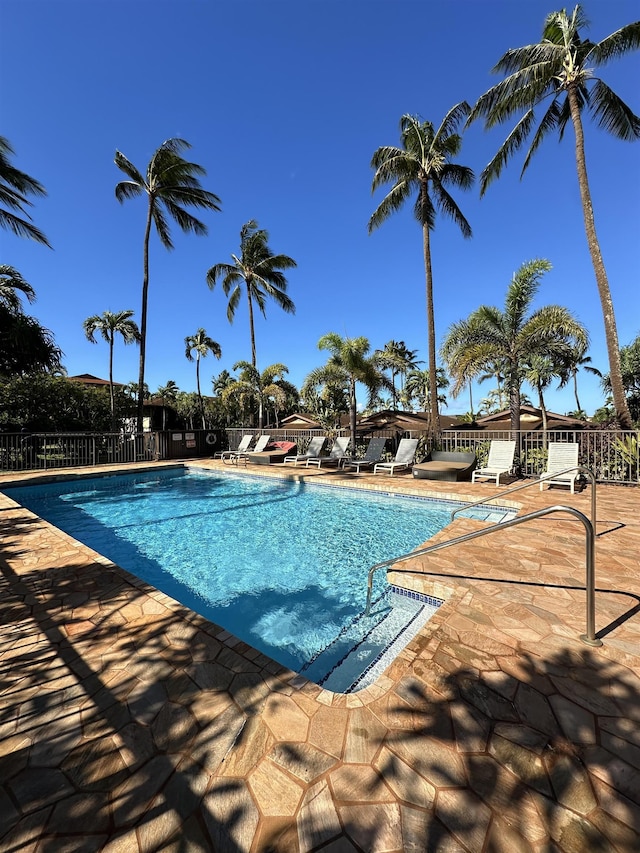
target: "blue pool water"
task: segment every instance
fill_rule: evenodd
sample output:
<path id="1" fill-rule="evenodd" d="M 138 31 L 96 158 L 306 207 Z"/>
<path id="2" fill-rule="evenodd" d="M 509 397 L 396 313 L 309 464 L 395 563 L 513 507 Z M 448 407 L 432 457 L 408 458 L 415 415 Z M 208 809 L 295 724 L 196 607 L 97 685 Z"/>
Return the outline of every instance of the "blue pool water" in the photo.
<path id="1" fill-rule="evenodd" d="M 384 652 L 401 642 L 405 645 L 439 603 L 388 589 L 383 571 L 377 574 L 371 617 L 363 617 L 368 569 L 374 564 L 415 549 L 448 523 L 452 504 L 239 475 L 224 475 L 192 469 L 170 469 L 162 471 L 103 477 L 5 489 L 7 494 L 46 520 L 286 666 L 334 690 L 358 689 L 371 681 Z M 467 514 L 486 519 L 488 512 L 475 509 Z"/>

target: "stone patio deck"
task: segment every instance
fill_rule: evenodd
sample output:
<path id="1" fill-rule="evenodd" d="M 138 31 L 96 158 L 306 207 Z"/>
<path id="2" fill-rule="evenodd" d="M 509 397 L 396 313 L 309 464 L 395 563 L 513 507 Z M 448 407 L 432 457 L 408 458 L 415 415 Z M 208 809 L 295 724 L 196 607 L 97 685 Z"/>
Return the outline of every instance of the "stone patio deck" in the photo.
<path id="1" fill-rule="evenodd" d="M 634 851 L 640 850 L 640 489 L 633 487 L 598 486 L 596 628 L 603 647 L 587 647 L 577 638 L 585 629 L 585 532 L 577 519 L 552 515 L 429 556 L 428 570 L 439 575 L 401 575 L 401 581 L 447 597 L 447 602 L 374 685 L 352 695 L 334 694 L 306 681 L 112 564 L 0 494 L 0 674 L 0 849 L 5 853 L 64 853 L 68 851 L 205 851 L 249 853 L 441 851 L 475 853 Z M 496 492 L 489 484 L 448 483 L 338 472 L 249 465 L 246 471 L 264 476 L 321 477 L 325 483 L 472 499 Z M 533 487 L 510 497 L 523 512 L 555 504 L 571 505 L 589 515 L 590 487 L 580 494 Z M 478 529 L 482 523 L 459 518 L 434 541 Z M 428 568 L 424 558 L 416 558 L 416 568 Z"/>

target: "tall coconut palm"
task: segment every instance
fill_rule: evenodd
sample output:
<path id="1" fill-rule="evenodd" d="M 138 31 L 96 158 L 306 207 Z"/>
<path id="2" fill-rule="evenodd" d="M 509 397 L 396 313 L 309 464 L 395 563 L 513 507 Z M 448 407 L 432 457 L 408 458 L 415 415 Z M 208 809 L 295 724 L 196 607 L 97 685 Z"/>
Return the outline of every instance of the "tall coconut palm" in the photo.
<path id="1" fill-rule="evenodd" d="M 20 296 L 24 296 L 30 304 L 36 300 L 35 290 L 33 288 L 14 267 L 0 263 L 0 303 L 13 313 L 21 313 L 22 307 Z"/>
<path id="2" fill-rule="evenodd" d="M 188 211 L 187 207 L 220 211 L 220 198 L 201 187 L 199 178 L 207 173 L 202 167 L 183 158 L 180 154 L 191 146 L 185 140 L 174 138 L 166 141 L 154 152 L 144 175 L 118 150 L 115 155 L 115 164 L 130 178 L 117 184 L 115 190 L 116 197 L 122 204 L 126 199 L 147 195 L 147 215 L 143 246 L 143 271 L 140 350 L 137 413 L 137 429 L 140 433 L 143 428 L 143 397 L 147 328 L 147 312 L 149 273 L 149 245 L 151 232 L 153 224 L 163 246 L 168 250 L 174 249 L 167 219 L 173 219 L 184 232 L 192 232 L 201 236 L 207 234 L 207 227 Z"/>
<path id="3" fill-rule="evenodd" d="M 213 290 L 217 282 L 221 277 L 224 294 L 229 297 L 227 309 L 227 319 L 232 323 L 241 298 L 243 284 L 246 294 L 249 319 L 251 343 L 251 365 L 257 369 L 253 305 L 256 304 L 264 317 L 267 297 L 273 298 L 284 311 L 291 314 L 295 313 L 295 305 L 286 292 L 288 283 L 282 271 L 296 267 L 296 262 L 285 254 L 274 255 L 268 244 L 269 235 L 267 231 L 259 228 L 256 220 L 250 220 L 242 226 L 240 234 L 240 257 L 232 254 L 233 264 L 217 263 L 208 270 L 206 278 L 209 288 Z"/>
<path id="4" fill-rule="evenodd" d="M 131 310 L 116 312 L 106 311 L 101 315 L 92 315 L 84 320 L 83 327 L 87 339 L 92 343 L 97 343 L 95 336 L 96 331 L 100 332 L 101 336 L 109 345 L 109 384 L 111 419 L 112 431 L 116 430 L 115 404 L 113 380 L 113 352 L 116 335 L 120 335 L 125 345 L 140 342 L 140 332 L 138 326 L 131 318 L 135 312 Z"/>
<path id="5" fill-rule="evenodd" d="M 515 431 L 520 430 L 520 392 L 527 364 L 536 356 L 548 357 L 559 362 L 570 345 L 587 346 L 589 338 L 584 327 L 566 308 L 555 305 L 545 306 L 530 313 L 532 302 L 539 288 L 542 276 L 552 267 L 548 260 L 538 259 L 524 263 L 514 275 L 507 292 L 504 310 L 483 304 L 465 320 L 452 324 L 442 344 L 442 354 L 454 383 L 452 391 L 454 397 L 458 395 L 469 379 L 489 370 L 497 363 L 503 368 L 509 392 L 511 428 Z"/>
<path id="6" fill-rule="evenodd" d="M 195 334 L 190 336 L 185 337 L 185 356 L 190 361 L 194 361 L 193 352 L 195 351 L 197 390 L 202 421 L 202 429 L 206 427 L 203 401 L 201 393 L 200 378 L 200 361 L 211 352 L 217 359 L 221 358 L 222 353 L 220 345 L 208 336 L 204 328 L 199 328 Z"/>
<path id="7" fill-rule="evenodd" d="M 15 153 L 8 140 L 0 135 L 0 226 L 9 230 L 19 236 L 26 237 L 51 248 L 45 234 L 33 225 L 30 217 L 25 208 L 32 205 L 27 195 L 46 196 L 46 191 L 40 183 L 11 164 L 10 157 Z"/>
<path id="8" fill-rule="evenodd" d="M 466 102 L 461 102 L 451 109 L 437 129 L 428 121 L 423 122 L 417 117 L 405 114 L 400 121 L 401 147 L 383 146 L 374 153 L 370 164 L 375 170 L 372 186 L 372 191 L 385 184 L 392 183 L 392 187 L 370 218 L 368 228 L 370 233 L 398 210 L 415 194 L 414 214 L 422 229 L 425 271 L 428 338 L 428 362 L 432 405 L 431 410 L 431 427 L 433 435 L 440 432 L 437 390 L 436 344 L 430 233 L 435 228 L 437 211 L 452 219 L 459 227 L 464 237 L 470 237 L 472 233 L 468 222 L 446 188 L 470 189 L 475 177 L 471 169 L 451 162 L 461 149 L 461 136 L 455 132 L 461 120 L 468 116 L 470 108 Z"/>
<path id="9" fill-rule="evenodd" d="M 261 372 L 256 369 L 254 365 L 246 361 L 242 360 L 233 365 L 233 370 L 240 370 L 239 378 L 226 387 L 223 393 L 223 399 L 253 400 L 258 409 L 258 428 L 262 431 L 264 424 L 264 411 L 266 403 L 269 398 L 273 399 L 277 417 L 277 409 L 283 402 L 287 394 L 276 382 L 289 372 L 287 366 L 281 363 L 270 365 Z"/>
<path id="10" fill-rule="evenodd" d="M 580 31 L 589 26 L 581 8 L 578 4 L 570 15 L 564 9 L 546 16 L 541 42 L 507 51 L 492 70 L 508 76 L 480 97 L 469 117 L 469 122 L 481 117 L 485 119 L 485 127 L 490 128 L 521 115 L 515 127 L 481 175 L 481 194 L 498 177 L 512 155 L 526 143 L 536 125 L 535 108 L 547 101 L 544 113 L 534 133 L 525 157 L 522 173 L 527 169 L 533 155 L 548 134 L 558 130 L 561 139 L 570 121 L 574 129 L 577 174 L 588 246 L 594 270 L 602 308 L 613 395 L 618 421 L 623 428 L 631 428 L 631 421 L 621 378 L 618 337 L 612 298 L 597 235 L 586 164 L 582 113 L 590 113 L 598 126 L 625 142 L 640 138 L 640 118 L 594 73 L 597 67 L 640 47 L 640 22 L 631 23 L 596 43 L 584 38 Z"/>
<path id="11" fill-rule="evenodd" d="M 551 384 L 554 378 L 558 377 L 562 367 L 550 357 L 538 352 L 532 355 L 525 367 L 523 377 L 532 386 L 537 393 L 539 406 L 541 413 L 542 421 L 543 439 L 546 444 L 547 427 L 548 423 L 548 415 L 544 397 L 544 393 Z"/>
<path id="12" fill-rule="evenodd" d="M 381 387 L 391 391 L 391 384 L 381 371 L 374 356 L 368 356 L 370 345 L 366 337 L 346 338 L 332 332 L 322 336 L 318 342 L 318 348 L 329 352 L 330 356 L 327 364 L 311 371 L 305 379 L 303 395 L 326 384 L 342 387 L 348 395 L 349 405 L 351 448 L 355 448 L 356 434 L 356 416 L 357 410 L 356 387 L 357 383 L 363 384 L 367 390 L 370 402 L 373 402 Z"/>
<path id="13" fill-rule="evenodd" d="M 578 395 L 578 373 L 580 368 L 602 379 L 602 374 L 600 370 L 591 365 L 592 359 L 584 353 L 583 349 L 571 347 L 568 351 L 561 370 L 560 375 L 561 382 L 558 388 L 563 388 L 571 381 L 573 384 L 574 395 L 576 403 L 576 412 L 583 412 Z"/>
<path id="14" fill-rule="evenodd" d="M 166 403 L 175 403 L 180 389 L 176 382 L 173 380 L 169 379 L 166 384 L 158 387 L 157 394 L 161 399 L 163 404 L 162 413 L 162 430 L 166 430 Z"/>
<path id="15" fill-rule="evenodd" d="M 399 341 L 391 340 L 384 345 L 382 350 L 376 351 L 375 356 L 382 369 L 389 370 L 391 374 L 392 392 L 392 407 L 395 411 L 397 407 L 398 395 L 395 381 L 397 376 L 404 377 L 411 369 L 415 368 L 418 363 L 416 356 L 417 351 L 408 349 L 404 341 Z"/>
<path id="16" fill-rule="evenodd" d="M 407 399 L 410 402 L 414 400 L 417 402 L 420 409 L 425 412 L 430 412 L 431 408 L 430 379 L 430 372 L 427 370 L 421 370 L 416 368 L 408 373 L 405 388 Z M 439 390 L 447 388 L 449 384 L 449 380 L 446 376 L 443 367 L 437 367 L 437 386 Z M 438 393 L 437 397 L 438 405 L 447 405 L 446 395 Z"/>

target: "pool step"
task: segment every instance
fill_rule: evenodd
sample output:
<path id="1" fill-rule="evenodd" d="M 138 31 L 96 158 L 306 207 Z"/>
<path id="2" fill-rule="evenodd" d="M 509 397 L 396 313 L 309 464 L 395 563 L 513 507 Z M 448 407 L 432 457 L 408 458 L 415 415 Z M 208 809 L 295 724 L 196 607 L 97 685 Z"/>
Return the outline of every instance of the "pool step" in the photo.
<path id="1" fill-rule="evenodd" d="M 372 683 L 416 634 L 442 602 L 437 599 L 408 592 L 400 588 L 390 586 L 374 605 L 370 617 L 360 613 L 343 630 L 338 637 L 317 656 L 307 667 L 303 675 L 324 687 L 335 692 L 348 693 L 361 689 Z"/>

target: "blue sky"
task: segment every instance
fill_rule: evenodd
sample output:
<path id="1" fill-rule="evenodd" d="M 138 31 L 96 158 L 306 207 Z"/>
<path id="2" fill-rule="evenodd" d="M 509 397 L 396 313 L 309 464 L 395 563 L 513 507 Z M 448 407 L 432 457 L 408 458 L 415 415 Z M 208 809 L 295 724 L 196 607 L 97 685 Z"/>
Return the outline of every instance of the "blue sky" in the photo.
<path id="1" fill-rule="evenodd" d="M 212 293 L 204 282 L 207 269 L 238 251 L 240 226 L 252 217 L 269 231 L 271 248 L 298 261 L 287 280 L 297 314 L 288 316 L 272 302 L 255 323 L 259 367 L 283 361 L 296 385 L 327 357 L 316 345 L 325 332 L 368 337 L 374 350 L 392 339 L 402 340 L 426 362 L 426 315 L 421 233 L 409 206 L 369 236 L 366 225 L 383 192 L 371 195 L 371 155 L 381 145 L 399 143 L 399 118 L 408 112 L 437 123 L 461 99 L 471 103 L 499 79 L 489 71 L 507 49 L 538 41 L 545 15 L 563 5 L 549 0 L 236 0 L 0 0 L 4 71 L 0 83 L 1 131 L 15 148 L 14 164 L 42 182 L 49 194 L 33 206 L 34 223 L 47 234 L 54 251 L 0 231 L 2 262 L 18 268 L 39 297 L 29 311 L 56 335 L 69 374 L 108 375 L 108 346 L 86 341 L 81 322 L 92 314 L 133 308 L 139 321 L 146 199 L 117 203 L 113 189 L 123 175 L 112 162 L 118 148 L 143 172 L 155 149 L 168 137 L 181 137 L 192 143 L 190 158 L 208 170 L 202 185 L 222 198 L 222 212 L 204 214 L 209 236 L 184 235 L 172 226 L 175 250 L 168 253 L 154 237 L 151 246 L 146 380 L 152 391 L 172 378 L 184 390 L 195 390 L 195 366 L 184 358 L 184 338 L 202 326 L 222 347 L 222 359 L 207 358 L 202 364 L 203 392 L 210 391 L 210 376 L 250 356 L 248 317 L 243 304 L 231 326 L 226 319 L 226 299 L 219 285 Z M 483 303 L 502 306 L 511 275 L 524 261 L 543 256 L 553 264 L 540 289 L 536 305 L 556 303 L 568 306 L 590 331 L 592 364 L 608 370 L 600 305 L 585 238 L 575 168 L 572 132 L 561 142 L 549 137 L 521 181 L 519 155 L 481 200 L 477 190 L 454 194 L 474 233 L 467 241 L 450 221 L 439 219 L 432 240 L 437 338 Z M 640 333 L 640 145 L 615 141 L 589 122 L 586 127 L 586 151 L 598 231 L 616 310 L 621 346 Z M 582 5 L 591 22 L 589 36 L 596 41 L 638 18 L 637 0 L 589 0 Z M 485 132 L 479 122 L 467 130 L 458 161 L 479 174 L 511 128 Z M 639 114 L 640 53 L 616 61 L 600 72 L 609 85 Z M 114 375 L 121 382 L 137 381 L 137 347 L 116 345 Z M 598 380 L 580 373 L 581 403 L 589 413 L 603 402 Z M 563 413 L 575 407 L 571 389 L 548 394 L 548 407 Z M 468 410 L 468 396 L 449 401 L 446 414 Z M 491 389 L 488 381 L 473 391 L 475 404 Z"/>

